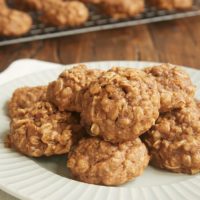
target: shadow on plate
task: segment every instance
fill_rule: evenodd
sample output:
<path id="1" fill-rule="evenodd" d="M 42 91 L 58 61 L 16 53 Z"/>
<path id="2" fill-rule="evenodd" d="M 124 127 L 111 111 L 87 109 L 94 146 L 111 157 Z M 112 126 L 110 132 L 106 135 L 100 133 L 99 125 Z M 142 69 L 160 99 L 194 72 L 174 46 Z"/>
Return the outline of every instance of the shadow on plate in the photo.
<path id="1" fill-rule="evenodd" d="M 34 161 L 42 167 L 54 173 L 67 178 L 72 179 L 72 177 L 69 172 L 69 171 L 66 166 L 67 158 L 67 156 L 65 155 L 60 155 L 58 156 L 44 157 L 36 158 L 32 158 L 33 162 Z"/>

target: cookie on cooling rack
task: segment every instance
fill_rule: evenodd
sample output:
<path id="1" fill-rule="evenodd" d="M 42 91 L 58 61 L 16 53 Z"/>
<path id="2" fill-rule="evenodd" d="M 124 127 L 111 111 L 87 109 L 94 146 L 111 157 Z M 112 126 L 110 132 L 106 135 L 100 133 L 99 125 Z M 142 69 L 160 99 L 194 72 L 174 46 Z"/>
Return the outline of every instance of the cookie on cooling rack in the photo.
<path id="1" fill-rule="evenodd" d="M 42 18 L 41 16 L 42 21 L 46 24 L 60 27 L 69 26 L 78 26 L 84 24 L 87 20 L 89 16 L 89 12 L 87 7 L 81 2 L 77 1 L 73 1 L 53 0 L 44 0 L 46 1 L 38 0 L 14 0 L 15 6 L 23 10 L 29 10 L 40 11 Z"/>
<path id="2" fill-rule="evenodd" d="M 111 185 L 119 185 L 127 182 L 133 179 L 142 174 L 144 170 L 147 166 L 149 161 L 149 156 L 146 148 L 139 138 L 136 140 L 114 145 L 108 142 L 102 140 L 98 138 L 87 138 L 89 139 L 84 139 L 79 142 L 78 146 L 73 149 L 69 154 L 67 165 L 74 177 L 79 180 L 88 183 L 92 184 Z"/>
<path id="3" fill-rule="evenodd" d="M 179 67 L 172 65 L 168 64 L 164 64 L 162 65 L 148 68 L 144 69 L 145 72 L 151 75 L 155 78 L 157 82 L 161 100 L 161 107 L 160 111 L 163 112 L 167 112 L 173 109 L 180 108 L 184 107 L 187 103 L 191 101 L 195 94 L 195 86 L 193 85 L 191 80 L 188 74 L 184 70 Z"/>
<path id="4" fill-rule="evenodd" d="M 43 22 L 56 26 L 62 27 L 65 26 L 69 26 L 73 27 L 75 26 L 79 26 L 85 23 L 87 20 L 89 16 L 89 12 L 87 7 L 81 2 L 77 1 L 73 1 L 51 0 L 44 0 L 46 1 L 42 2 L 42 8 L 41 10 L 42 14 L 42 18 Z"/>
<path id="5" fill-rule="evenodd" d="M 154 127 L 144 135 L 144 141 L 147 145 L 151 156 L 151 164 L 159 168 L 167 170 L 174 172 L 182 173 L 193 174 L 200 172 L 200 102 L 192 102 L 181 110 L 177 109 L 167 113 L 161 114 Z"/>
<path id="6" fill-rule="evenodd" d="M 12 1 L 14 5 L 17 9 L 28 10 L 41 10 L 42 8 L 42 4 L 43 0 L 12 0 Z"/>
<path id="7" fill-rule="evenodd" d="M 69 70 L 66 70 L 60 74 L 59 78 L 55 81 L 49 84 L 48 89 L 47 95 L 50 102 L 51 102 L 59 108 L 59 110 L 63 111 L 65 111 L 63 110 L 80 112 L 81 110 L 81 104 L 82 100 L 80 96 L 81 96 L 82 91 L 94 80 L 101 74 L 101 70 L 95 70 L 89 69 L 84 65 L 79 65 Z"/>
<path id="8" fill-rule="evenodd" d="M 192 0 L 148 0 L 146 1 L 148 5 L 158 7 L 156 8 L 163 9 L 171 10 L 174 9 L 181 9 L 179 10 L 190 9 L 192 6 L 194 1 Z"/>
<path id="9" fill-rule="evenodd" d="M 143 12 L 145 8 L 145 4 L 144 0 L 120 0 L 116 1 L 110 0 L 102 0 L 101 6 L 104 12 L 113 18 L 117 19 L 121 19 L 131 17 L 133 17 Z"/>
<path id="10" fill-rule="evenodd" d="M 32 23 L 32 19 L 27 13 L 20 11 L 12 9 L 10 9 L 2 0 L 0 7 L 1 5 L 0 14 L 0 35 L 3 36 L 20 36 L 26 34 L 31 29 Z"/>
<path id="11" fill-rule="evenodd" d="M 82 122 L 89 134 L 101 137 L 107 141 L 114 143 L 124 142 L 129 140 L 133 140 L 148 130 L 155 122 L 159 115 L 160 101 L 160 96 L 158 91 L 156 82 L 153 77 L 140 70 L 130 68 L 112 68 L 112 69 L 104 73 L 86 89 L 83 95 L 82 102 L 82 110 L 81 114 Z"/>

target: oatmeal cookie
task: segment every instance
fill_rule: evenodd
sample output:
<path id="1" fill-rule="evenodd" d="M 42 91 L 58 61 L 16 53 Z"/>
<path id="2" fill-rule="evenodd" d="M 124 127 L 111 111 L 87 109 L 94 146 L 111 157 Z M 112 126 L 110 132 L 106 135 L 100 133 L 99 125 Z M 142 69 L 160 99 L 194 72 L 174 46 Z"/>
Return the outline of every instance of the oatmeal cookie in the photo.
<path id="1" fill-rule="evenodd" d="M 42 4 L 42 10 L 41 8 L 42 14 L 42 18 L 45 23 L 54 25 L 55 26 L 63 27 L 64 26 L 78 26 L 84 24 L 87 20 L 89 16 L 89 12 L 87 7 L 82 3 L 78 1 L 71 1 L 53 0 L 45 0 Z"/>
<path id="2" fill-rule="evenodd" d="M 101 6 L 106 13 L 107 14 L 112 17 L 116 19 L 126 18 L 129 17 L 133 17 L 143 12 L 145 7 L 145 5 L 144 0 L 104 0 Z"/>
<path id="3" fill-rule="evenodd" d="M 16 89 L 11 99 L 8 103 L 8 108 L 9 116 L 12 118 L 16 117 L 21 114 L 23 113 L 24 109 L 29 108 L 39 101 L 45 101 L 47 100 L 46 95 L 47 91 L 47 87 L 45 86 L 40 86 L 36 87 L 24 87 Z"/>
<path id="4" fill-rule="evenodd" d="M 102 140 L 98 138 L 88 138 L 80 141 L 77 147 L 70 152 L 68 157 L 67 166 L 70 170 L 75 178 L 81 181 L 92 184 L 111 185 L 119 185 L 127 182 L 133 179 L 142 174 L 144 170 L 147 166 L 149 161 L 149 156 L 146 148 L 139 138 L 135 140 L 120 144 L 114 145 L 108 142 Z"/>
<path id="5" fill-rule="evenodd" d="M 168 64 L 162 64 L 164 65 L 152 67 L 144 69 L 145 72 L 154 76 L 158 84 L 158 88 L 160 93 L 161 99 L 161 107 L 160 111 L 163 112 L 167 112 L 173 109 L 185 107 L 183 106 L 192 100 L 190 99 L 193 98 L 195 94 L 195 88 L 191 81 L 190 77 L 189 76 L 184 70 L 179 67 Z"/>
<path id="6" fill-rule="evenodd" d="M 90 135 L 103 137 L 102 138 L 113 143 L 124 142 L 129 140 L 133 140 L 151 128 L 154 124 L 159 115 L 160 102 L 160 98 L 156 82 L 153 77 L 140 70 L 125 68 L 113 68 L 107 72 L 106 72 L 90 85 L 84 93 L 82 100 L 82 110 L 81 114 L 82 122 Z"/>
<path id="7" fill-rule="evenodd" d="M 162 114 L 157 121 L 155 126 L 146 134 L 144 134 L 144 141 L 147 145 L 149 149 L 151 156 L 151 164 L 159 168 L 168 170 L 174 172 L 193 174 L 200 172 L 200 103 L 192 102 L 180 110 L 179 109 L 171 111 L 172 112 Z"/>
<path id="8" fill-rule="evenodd" d="M 76 143 L 83 134 L 83 129 L 80 125 L 79 121 L 79 117 L 74 113 L 64 112 L 60 112 L 51 104 L 47 102 L 37 102 L 31 107 L 19 110 L 23 113 L 23 117 L 19 117 L 15 118 L 11 121 L 10 129 L 10 133 L 7 138 L 6 142 L 9 147 L 14 148 L 20 152 L 26 155 L 35 157 L 46 156 L 68 153 L 72 145 Z"/>
<path id="9" fill-rule="evenodd" d="M 32 23 L 32 19 L 27 13 L 20 11 L 8 8 L 4 3 L 3 5 L 3 0 L 1 4 L 0 15 L 0 35 L 5 36 L 20 36 L 26 34 L 31 29 Z"/>
<path id="10" fill-rule="evenodd" d="M 85 88 L 102 73 L 101 72 L 100 70 L 93 70 L 89 69 L 84 65 L 80 65 L 68 70 L 66 70 L 60 74 L 59 78 L 55 81 L 49 84 L 47 94 L 49 101 L 56 105 L 61 111 L 67 110 L 68 111 L 73 111 L 80 112 L 81 110 L 81 101 L 80 97 L 83 90 Z"/>
<path id="11" fill-rule="evenodd" d="M 154 6 L 161 9 L 165 9 L 169 10 L 176 9 L 184 10 L 185 9 L 189 9 L 191 8 L 193 4 L 193 0 L 148 0 L 146 1 L 148 5 Z"/>

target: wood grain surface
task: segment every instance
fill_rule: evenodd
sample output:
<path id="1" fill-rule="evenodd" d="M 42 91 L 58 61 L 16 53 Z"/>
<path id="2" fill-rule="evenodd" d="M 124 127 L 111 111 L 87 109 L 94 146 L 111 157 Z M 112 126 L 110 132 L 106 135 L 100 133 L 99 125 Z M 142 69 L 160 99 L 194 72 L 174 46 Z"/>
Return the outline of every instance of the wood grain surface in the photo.
<path id="1" fill-rule="evenodd" d="M 195 17 L 166 22 L 162 22 L 119 29 L 96 32 L 46 40 L 0 47 L 0 71 L 4 70 L 11 62 L 21 58 L 32 58 L 59 63 L 65 64 L 89 61 L 110 60 L 137 60 L 150 61 L 169 62 L 175 64 L 188 66 L 196 68 L 200 68 L 200 15 L 199 17 Z"/>

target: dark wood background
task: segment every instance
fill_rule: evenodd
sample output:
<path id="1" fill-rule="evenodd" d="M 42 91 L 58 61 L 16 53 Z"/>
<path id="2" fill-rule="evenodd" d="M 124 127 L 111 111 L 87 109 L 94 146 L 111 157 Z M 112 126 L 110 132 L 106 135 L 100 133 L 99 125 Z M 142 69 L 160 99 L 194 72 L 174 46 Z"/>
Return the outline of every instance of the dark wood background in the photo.
<path id="1" fill-rule="evenodd" d="M 24 58 L 31 58 L 65 64 L 89 61 L 112 60 L 136 60 L 151 61 L 168 62 L 181 65 L 190 66 L 196 68 L 200 68 L 200 17 L 196 17 L 188 18 L 172 21 L 155 23 L 151 24 L 105 31 L 97 32 L 46 40 L 0 47 L 0 71 L 4 70 L 10 63 L 17 59 Z"/>

